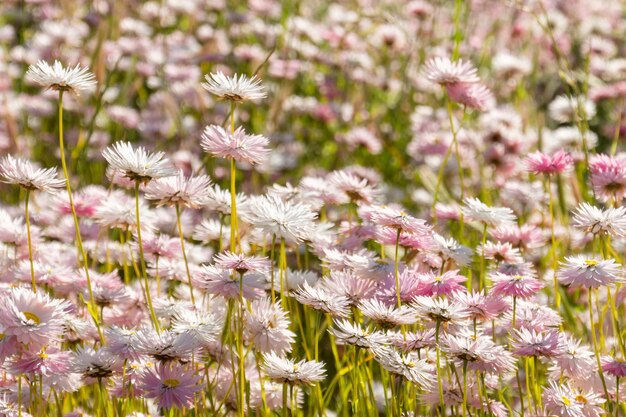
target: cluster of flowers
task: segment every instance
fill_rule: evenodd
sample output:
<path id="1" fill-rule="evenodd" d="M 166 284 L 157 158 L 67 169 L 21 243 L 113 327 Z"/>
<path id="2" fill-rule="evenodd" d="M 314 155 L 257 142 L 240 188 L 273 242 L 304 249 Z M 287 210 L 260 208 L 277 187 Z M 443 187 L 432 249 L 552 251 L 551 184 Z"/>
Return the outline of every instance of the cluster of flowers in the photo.
<path id="1" fill-rule="evenodd" d="M 417 0 L 403 6 L 408 13 L 395 24 L 380 24 L 333 3 L 324 11 L 327 23 L 292 15 L 275 2 L 249 2 L 255 18 L 228 15 L 236 24 L 230 32 L 217 31 L 227 6 L 193 1 L 148 3 L 139 8 L 146 21 L 125 17 L 115 29 L 102 17 L 117 11 L 106 2 L 95 2 L 87 23 L 98 28 L 92 51 L 94 72 L 80 63 L 69 67 L 54 59 L 49 40 L 58 39 L 79 62 L 80 49 L 70 38 L 87 39 L 89 29 L 79 24 L 66 28 L 54 20 L 31 37 L 32 55 L 25 50 L 25 20 L 0 33 L 0 38 L 15 41 L 11 65 L 0 67 L 0 91 L 10 91 L 11 77 L 20 78 L 15 89 L 41 87 L 49 93 L 20 98 L 20 107 L 33 115 L 17 122 L 15 110 L 0 110 L 8 127 L 0 127 L 0 176 L 9 204 L 0 206 L 0 357 L 0 416 L 330 416 L 540 416 L 591 417 L 626 415 L 622 392 L 626 374 L 625 281 L 622 254 L 626 244 L 626 156 L 617 152 L 623 132 L 623 62 L 613 58 L 618 49 L 611 37 L 626 30 L 611 3 L 589 10 L 589 23 L 573 32 L 592 36 L 585 75 L 594 74 L 590 89 L 567 59 L 578 52 L 566 30 L 583 17 L 578 8 L 543 2 L 506 6 L 457 2 L 444 24 L 455 34 L 452 50 L 432 49 L 416 70 L 409 31 L 436 38 L 438 4 Z M 515 25 L 510 41 L 527 37 L 544 49 L 532 61 L 502 52 L 489 61 L 494 79 L 488 89 L 471 61 L 457 58 L 494 34 L 481 28 L 464 51 L 461 29 L 464 17 L 483 9 L 492 21 L 509 8 Z M 261 77 L 217 70 L 200 79 L 209 50 L 241 60 L 283 83 L 262 82 Z M 524 76 L 557 71 L 564 93 L 539 78 L 532 87 L 554 93 L 544 99 L 548 123 L 532 109 Z M 314 82 L 323 98 L 310 98 L 306 82 L 293 93 L 288 89 L 316 66 L 338 67 L 335 76 L 322 75 Z M 251 35 L 274 42 L 272 51 L 229 43 Z M 620 102 L 606 133 L 595 121 L 607 119 L 614 101 Z M 45 4 L 32 8 L 43 18 L 52 17 L 59 9 Z M 39 133 L 44 140 L 30 143 L 15 129 Z M 136 93 L 137 105 L 120 104 L 128 91 Z M 602 26 L 601 14 L 614 20 L 614 31 Z M 62 170 L 41 167 L 35 160 L 51 165 L 58 157 Z M 280 137 L 286 119 L 294 127 L 287 138 Z M 58 133 L 58 145 L 50 145 L 46 131 Z M 80 102 L 91 98 L 96 105 L 81 112 Z M 178 26 L 194 28 L 193 37 L 176 30 Z M 129 88 L 136 73 L 146 81 Z M 364 99 L 349 83 L 363 85 Z M 315 142 L 320 132 L 335 139 Z M 418 189 L 403 177 L 418 177 Z M 504 96 L 516 107 L 498 105 Z M 353 33 L 372 35 L 366 43 Z M 363 4 L 363 15 L 377 9 Z M 415 105 L 436 98 L 436 105 Z"/>

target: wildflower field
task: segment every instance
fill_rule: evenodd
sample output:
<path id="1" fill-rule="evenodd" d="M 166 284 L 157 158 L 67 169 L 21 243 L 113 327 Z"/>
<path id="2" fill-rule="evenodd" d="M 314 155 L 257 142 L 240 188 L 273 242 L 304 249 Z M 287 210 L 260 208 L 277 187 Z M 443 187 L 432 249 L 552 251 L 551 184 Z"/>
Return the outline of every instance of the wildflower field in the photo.
<path id="1" fill-rule="evenodd" d="M 626 3 L 622 0 L 247 0 L 2 0 L 0 8 L 0 417 L 274 417 L 506 417 L 626 417 L 626 205 Z"/>

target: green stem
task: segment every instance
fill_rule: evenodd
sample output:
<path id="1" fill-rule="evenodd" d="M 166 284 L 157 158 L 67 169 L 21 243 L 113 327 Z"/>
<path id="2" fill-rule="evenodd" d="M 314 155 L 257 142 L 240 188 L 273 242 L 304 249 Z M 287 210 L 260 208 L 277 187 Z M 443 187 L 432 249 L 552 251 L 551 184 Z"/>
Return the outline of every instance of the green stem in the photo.
<path id="1" fill-rule="evenodd" d="M 160 327 L 153 307 L 147 275 L 142 241 L 141 232 L 140 212 L 139 207 L 139 193 L 140 181 L 135 181 L 135 210 L 136 218 L 137 236 L 140 260 L 141 273 L 144 280 L 146 298 L 150 313 L 153 325 L 158 334 L 160 332 Z"/>
<path id="2" fill-rule="evenodd" d="M 27 237 L 29 256 L 29 260 L 31 276 L 31 283 L 33 292 L 36 293 L 37 291 L 34 266 L 33 257 L 30 222 L 29 211 L 30 189 L 26 189 L 25 208 L 25 218 L 27 233 Z"/>
<path id="3" fill-rule="evenodd" d="M 192 280 L 185 248 L 185 241 L 182 228 L 181 221 L 181 209 L 178 203 L 175 206 L 176 210 L 177 222 L 177 228 L 178 228 L 182 252 L 185 266 L 188 282 L 190 293 L 190 298 L 193 306 L 195 307 L 195 300 L 193 290 Z"/>
<path id="4" fill-rule="evenodd" d="M 88 265 L 88 260 L 83 246 L 78 217 L 76 211 L 73 201 L 71 186 L 65 156 L 64 142 L 63 125 L 63 90 L 59 90 L 58 101 L 59 144 L 63 174 L 66 181 L 66 187 L 76 233 L 76 240 L 80 257 L 84 268 L 88 288 L 89 300 L 89 306 L 90 314 L 96 326 L 102 344 L 104 341 L 104 336 L 96 312 L 95 304 Z"/>
<path id="5" fill-rule="evenodd" d="M 597 362 L 598 370 L 599 374 L 605 394 L 605 398 L 609 398 L 608 390 L 602 369 L 601 358 L 596 335 L 595 328 L 593 312 L 593 301 L 592 290 L 590 287 L 588 290 L 588 302 L 589 314 L 591 329 L 591 333 L 594 350 Z"/>

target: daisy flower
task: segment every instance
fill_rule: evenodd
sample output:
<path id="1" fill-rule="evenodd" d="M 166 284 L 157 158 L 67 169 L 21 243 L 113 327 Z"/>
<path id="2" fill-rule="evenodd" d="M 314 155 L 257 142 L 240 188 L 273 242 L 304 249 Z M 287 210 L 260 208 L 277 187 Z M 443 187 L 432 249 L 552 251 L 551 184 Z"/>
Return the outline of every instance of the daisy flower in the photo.
<path id="1" fill-rule="evenodd" d="M 412 309 L 404 304 L 398 309 L 396 304 L 390 305 L 386 304 L 375 298 L 371 298 L 369 299 L 363 300 L 359 303 L 358 308 L 363 315 L 371 320 L 384 329 L 391 328 L 400 325 L 412 324 L 417 321 L 417 317 Z"/>
<path id="2" fill-rule="evenodd" d="M 265 137 L 261 135 L 246 134 L 243 128 L 239 127 L 234 133 L 226 132 L 222 127 L 215 125 L 211 125 L 206 127 L 202 135 L 201 147 L 205 151 L 215 156 L 223 158 L 231 158 L 239 162 L 244 161 L 256 166 L 261 163 L 266 159 L 270 152 L 267 147 L 269 140 Z"/>
<path id="3" fill-rule="evenodd" d="M 0 160 L 0 181 L 5 183 L 17 185 L 27 190 L 35 190 L 53 193 L 59 189 L 65 187 L 65 180 L 58 178 L 56 168 L 51 168 L 45 169 L 37 168 L 29 161 L 19 158 L 15 158 L 9 155 Z"/>
<path id="4" fill-rule="evenodd" d="M 435 83 L 446 86 L 446 85 L 462 83 L 476 83 L 480 81 L 475 67 L 469 62 L 461 60 L 452 61 L 447 57 L 435 57 L 427 61 L 424 67 L 424 73 L 427 79 Z"/>
<path id="5" fill-rule="evenodd" d="M 560 123 L 566 123 L 573 122 L 584 119 L 589 120 L 595 116 L 596 112 L 596 106 L 594 102 L 584 97 L 573 97 L 564 95 L 560 95 L 551 102 L 548 107 L 548 111 L 551 118 Z"/>
<path id="6" fill-rule="evenodd" d="M 251 271 L 256 272 L 267 272 L 270 268 L 270 260 L 266 257 L 248 256 L 244 254 L 238 254 L 227 251 L 216 255 L 215 254 L 214 260 L 217 267 L 224 269 L 230 269 L 240 274 Z"/>
<path id="7" fill-rule="evenodd" d="M 465 198 L 462 210 L 463 214 L 466 216 L 467 220 L 479 222 L 483 223 L 487 225 L 496 227 L 502 225 L 510 224 L 515 222 L 516 218 L 511 209 L 506 207 L 490 207 L 485 204 L 476 198 Z"/>
<path id="8" fill-rule="evenodd" d="M 41 59 L 36 65 L 29 66 L 26 76 L 28 79 L 49 89 L 63 92 L 68 90 L 78 96 L 80 92 L 92 89 L 97 83 L 93 74 L 86 68 L 82 68 L 78 64 L 73 68 L 68 67 L 64 68 L 60 62 L 56 61 L 51 65 Z"/>
<path id="9" fill-rule="evenodd" d="M 250 78 L 243 74 L 230 77 L 220 71 L 205 76 L 206 83 L 202 83 L 202 87 L 208 91 L 222 99 L 234 102 L 255 101 L 266 97 L 267 95 L 261 82 L 256 75 Z"/>
<path id="10" fill-rule="evenodd" d="M 148 398 L 154 398 L 160 407 L 165 409 L 176 408 L 186 408 L 192 406 L 195 394 L 203 388 L 199 383 L 200 379 L 192 369 L 176 363 L 170 364 L 161 364 L 156 365 L 155 369 L 148 368 L 141 378 L 139 386 L 144 392 L 144 396 Z"/>
<path id="11" fill-rule="evenodd" d="M 325 376 L 324 364 L 316 361 L 307 361 L 303 360 L 296 362 L 290 359 L 279 356 L 274 352 L 263 354 L 264 362 L 261 368 L 269 378 L 274 381 L 280 383 L 287 383 L 291 385 L 314 385 L 318 382 L 324 380 Z"/>
<path id="12" fill-rule="evenodd" d="M 15 336 L 18 342 L 37 348 L 45 345 L 52 339 L 59 337 L 62 333 L 64 319 L 69 309 L 69 302 L 62 300 L 53 299 L 43 291 L 35 293 L 24 288 L 13 288 L 7 293 L 3 294 L 0 304 L 0 325 L 3 329 L 2 334 L 9 336 Z"/>
<path id="13" fill-rule="evenodd" d="M 621 378 L 626 377 L 626 360 L 621 360 L 617 358 L 611 357 L 602 357 L 602 370 L 606 373 L 610 375 Z"/>
<path id="14" fill-rule="evenodd" d="M 369 331 L 356 324 L 344 319 L 334 320 L 335 328 L 330 328 L 329 331 L 335 338 L 337 344 L 342 345 L 346 344 L 353 345 L 364 348 L 369 348 L 373 346 L 381 346 L 389 343 L 386 335 L 379 331 Z"/>
<path id="15" fill-rule="evenodd" d="M 437 379 L 434 372 L 434 366 L 429 363 L 425 360 L 420 358 L 416 352 L 401 353 L 392 347 L 384 346 L 373 346 L 372 349 L 375 358 L 383 368 L 392 373 L 401 376 L 423 388 L 428 388 L 432 386 L 432 381 Z"/>
<path id="16" fill-rule="evenodd" d="M 573 220 L 572 225 L 594 235 L 607 234 L 613 237 L 626 237 L 626 207 L 622 207 L 603 209 L 593 206 L 583 201 L 577 208 Z"/>
<path id="17" fill-rule="evenodd" d="M 110 353 L 109 351 L 103 349 L 95 350 L 93 348 L 86 346 L 88 347 L 79 347 L 76 351 L 73 366 L 74 372 L 81 374 L 87 378 L 98 378 L 100 379 L 110 377 L 115 372 L 121 370 L 122 364 L 119 357 Z"/>
<path id="18" fill-rule="evenodd" d="M 377 225 L 383 226 L 398 230 L 419 234 L 428 234 L 431 230 L 424 220 L 413 217 L 404 211 L 396 208 L 385 206 L 376 206 L 367 208 L 367 216 L 371 222 Z"/>
<path id="19" fill-rule="evenodd" d="M 158 206 L 169 205 L 178 205 L 189 208 L 198 208 L 204 205 L 212 193 L 210 178 L 207 175 L 184 177 L 182 170 L 175 175 L 157 179 L 149 183 L 145 190 L 145 198 L 149 200 L 156 200 Z"/>
<path id="20" fill-rule="evenodd" d="M 443 323 L 453 323 L 458 322 L 467 318 L 468 313 L 463 306 L 455 302 L 452 302 L 446 298 L 435 298 L 422 296 L 414 297 L 412 306 L 414 307 L 418 315 L 424 318 Z"/>
<path id="21" fill-rule="evenodd" d="M 561 174 L 569 171 L 573 167 L 574 161 L 570 154 L 561 149 L 551 155 L 545 154 L 538 151 L 527 156 L 525 162 L 529 172 L 536 174 L 542 174 L 546 175 Z"/>
<path id="22" fill-rule="evenodd" d="M 446 90 L 451 100 L 467 108 L 483 111 L 495 105 L 495 99 L 491 91 L 484 85 L 476 83 L 456 83 L 446 85 Z"/>
<path id="23" fill-rule="evenodd" d="M 160 362 L 183 361 L 190 360 L 198 345 L 197 340 L 192 334 L 185 332 L 179 334 L 169 330 L 157 333 L 155 329 L 146 327 L 138 331 L 134 340 L 135 346 L 135 350 L 141 354 L 150 356 Z"/>
<path id="24" fill-rule="evenodd" d="M 543 395 L 545 408 L 548 413 L 561 417 L 598 417 L 604 414 L 604 410 L 601 406 L 605 401 L 596 394 L 591 392 L 583 393 L 574 389 L 567 383 L 563 384 L 553 381 L 549 381 L 549 388 L 545 389 Z"/>
<path id="25" fill-rule="evenodd" d="M 619 201 L 623 199 L 626 194 L 626 161 L 622 158 L 601 154 L 590 156 L 589 161 L 590 180 L 596 196 L 600 201 L 607 202 L 613 200 Z"/>
<path id="26" fill-rule="evenodd" d="M 622 280 L 622 272 L 619 264 L 612 259 L 604 259 L 593 257 L 590 258 L 583 255 L 577 255 L 570 257 L 565 257 L 566 262 L 560 262 L 561 267 L 557 272 L 557 278 L 561 284 L 576 287 L 598 288 L 599 287 L 609 285 Z"/>
<path id="27" fill-rule="evenodd" d="M 557 331 L 553 330 L 545 332 L 538 332 L 532 329 L 530 330 L 523 328 L 521 329 L 514 329 L 515 335 L 513 345 L 515 355 L 522 356 L 535 356 L 554 357 L 562 353 L 562 347 L 559 340 L 559 335 Z"/>
<path id="28" fill-rule="evenodd" d="M 246 211 L 242 214 L 242 218 L 247 222 L 258 228 L 264 233 L 269 236 L 276 236 L 277 239 L 284 239 L 289 243 L 298 243 L 308 238 L 314 229 L 314 221 L 318 215 L 312 211 L 309 206 L 298 203 L 286 202 L 275 196 L 267 195 L 251 198 L 248 202 Z"/>
<path id="29" fill-rule="evenodd" d="M 238 274 L 233 274 L 229 271 L 213 265 L 202 265 L 198 271 L 192 275 L 192 281 L 195 287 L 199 288 L 210 294 L 218 295 L 228 299 L 239 299 L 241 291 L 243 298 L 250 300 L 259 298 L 264 295 L 265 280 L 264 275 L 257 273 L 247 273 L 242 276 Z"/>
<path id="30" fill-rule="evenodd" d="M 495 272 L 489 277 L 493 283 L 491 289 L 491 293 L 496 296 L 505 296 L 518 297 L 522 299 L 530 298 L 544 287 L 543 283 L 535 278 L 530 276 L 520 275 L 509 275 L 497 272 Z"/>
<path id="31" fill-rule="evenodd" d="M 169 161 L 163 152 L 151 153 L 141 146 L 136 149 L 128 142 L 117 142 L 104 150 L 103 155 L 112 168 L 120 172 L 127 178 L 136 182 L 146 183 L 154 179 L 176 175 L 178 171 L 171 167 Z"/>
<path id="32" fill-rule="evenodd" d="M 306 282 L 304 282 L 300 288 L 294 293 L 294 297 L 301 303 L 314 309 L 340 317 L 347 317 L 349 313 L 349 301 L 347 297 L 343 295 L 338 295 L 333 293 L 322 287 L 317 286 L 313 287 Z"/>
<path id="33" fill-rule="evenodd" d="M 272 351 L 280 355 L 284 354 L 291 351 L 291 346 L 295 340 L 295 333 L 289 330 L 290 322 L 288 314 L 282 309 L 280 301 L 273 305 L 268 297 L 253 301 L 250 305 L 250 310 L 246 312 L 245 319 L 244 336 L 247 342 L 252 343 L 259 351 L 264 353 Z"/>

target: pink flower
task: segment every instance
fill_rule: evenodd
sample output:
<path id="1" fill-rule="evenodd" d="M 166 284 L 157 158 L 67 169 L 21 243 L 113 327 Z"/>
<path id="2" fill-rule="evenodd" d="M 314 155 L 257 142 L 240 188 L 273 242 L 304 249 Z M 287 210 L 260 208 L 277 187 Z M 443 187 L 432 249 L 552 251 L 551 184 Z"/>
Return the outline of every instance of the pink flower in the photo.
<path id="1" fill-rule="evenodd" d="M 467 278 L 458 274 L 459 270 L 451 270 L 441 274 L 436 274 L 431 272 L 426 274 L 420 274 L 419 277 L 420 282 L 418 291 L 418 295 L 425 296 L 437 296 L 450 295 L 457 292 L 462 292 L 466 291 L 465 287 L 459 284 L 466 282 Z"/>
<path id="2" fill-rule="evenodd" d="M 491 289 L 491 294 L 498 295 L 516 297 L 526 299 L 531 297 L 545 286 L 541 281 L 540 281 L 530 276 L 520 275 L 508 275 L 497 272 L 490 277 L 494 283 Z"/>
<path id="3" fill-rule="evenodd" d="M 446 85 L 446 90 L 451 100 L 466 107 L 482 111 L 494 106 L 495 102 L 494 96 L 488 88 L 481 84 L 475 83 L 456 83 Z"/>
<path id="4" fill-rule="evenodd" d="M 145 391 L 145 397 L 155 399 L 160 407 L 168 409 L 173 407 L 176 408 L 185 408 L 192 405 L 195 393 L 199 391 L 201 387 L 198 383 L 200 378 L 195 375 L 194 371 L 176 363 L 160 364 L 156 366 L 155 370 L 150 369 L 145 372 L 141 379 L 140 388 Z"/>
<path id="5" fill-rule="evenodd" d="M 245 161 L 253 165 L 261 163 L 268 155 L 270 151 L 267 147 L 269 142 L 266 137 L 259 135 L 251 135 L 246 133 L 241 126 L 233 133 L 226 132 L 222 127 L 215 125 L 211 125 L 206 127 L 202 135 L 201 147 L 207 152 L 215 156 L 226 158 L 231 158 L 237 161 Z"/>
<path id="6" fill-rule="evenodd" d="M 529 171 L 535 174 L 545 174 L 547 175 L 564 173 L 568 171 L 572 168 L 574 162 L 572 157 L 567 153 L 561 149 L 552 155 L 551 156 L 538 151 L 527 156 L 526 161 L 525 161 Z"/>

